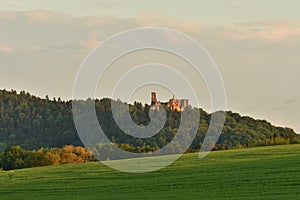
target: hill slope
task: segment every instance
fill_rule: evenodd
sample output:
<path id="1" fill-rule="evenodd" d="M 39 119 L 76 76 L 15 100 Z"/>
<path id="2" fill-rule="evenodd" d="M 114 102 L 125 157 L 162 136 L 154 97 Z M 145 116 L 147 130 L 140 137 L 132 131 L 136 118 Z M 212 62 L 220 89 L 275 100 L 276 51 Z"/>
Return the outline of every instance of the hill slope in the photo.
<path id="1" fill-rule="evenodd" d="M 36 97 L 24 92 L 18 93 L 14 91 L 10 91 L 0 90 L 0 152 L 9 145 L 20 145 L 26 149 L 37 149 L 40 147 L 61 147 L 69 144 L 82 145 L 74 126 L 72 114 L 71 101 L 67 101 L 43 99 Z M 265 145 L 279 144 L 298 143 L 297 134 L 290 128 L 275 127 L 265 120 L 256 120 L 250 117 L 243 117 L 236 113 L 227 112 L 226 122 L 223 131 L 216 147 L 220 149 L 229 148 L 238 148 Z M 156 135 L 149 139 L 143 139 L 131 137 L 118 128 L 112 116 L 110 99 L 96 100 L 96 110 L 99 121 L 104 131 L 113 142 L 121 144 L 132 144 L 133 148 L 144 147 L 148 145 L 152 148 L 160 148 L 164 146 L 172 140 L 176 134 L 180 121 L 180 112 L 172 111 L 167 109 L 168 116 L 164 128 Z M 129 105 L 132 118 L 137 124 L 145 125 L 149 123 L 149 105 L 144 106 L 138 102 L 133 105 Z M 199 149 L 206 133 L 210 118 L 210 114 L 200 109 L 201 114 L 201 118 L 196 138 L 191 146 L 191 150 L 195 150 Z"/>
<path id="2" fill-rule="evenodd" d="M 159 171 L 142 174 L 130 174 L 116 171 L 104 166 L 100 163 L 92 163 L 73 165 L 67 165 L 17 170 L 14 173 L 14 179 L 9 177 L 9 172 L 0 172 L 0 199 L 22 199 L 26 200 L 43 199 L 73 199 L 149 199 L 202 199 L 251 200 L 256 199 L 265 200 L 300 199 L 299 182 L 300 184 L 300 173 L 299 169 L 300 163 L 300 145 L 284 145 L 282 146 L 264 147 L 235 150 L 211 152 L 205 159 L 199 159 L 197 154 L 186 154 L 173 164 Z"/>

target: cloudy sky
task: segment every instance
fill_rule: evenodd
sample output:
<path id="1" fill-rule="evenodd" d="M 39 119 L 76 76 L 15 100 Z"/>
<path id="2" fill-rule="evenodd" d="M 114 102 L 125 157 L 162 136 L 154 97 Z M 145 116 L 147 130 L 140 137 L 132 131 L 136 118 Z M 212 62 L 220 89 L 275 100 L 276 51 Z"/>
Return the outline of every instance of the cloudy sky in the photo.
<path id="1" fill-rule="evenodd" d="M 300 72 L 300 1 L 296 0 L 261 1 L 257 0 L 214 0 L 208 1 L 198 0 L 178 1 L 166 0 L 162 1 L 154 0 L 149 1 L 131 0 L 118 1 L 90 0 L 0 0 L 0 88 L 30 91 L 34 95 L 43 97 L 47 94 L 51 97 L 61 97 L 69 100 L 72 96 L 73 83 L 78 70 L 84 59 L 93 48 L 110 36 L 129 29 L 149 26 L 164 27 L 180 31 L 195 39 L 204 46 L 219 67 L 226 88 L 228 109 L 246 115 L 261 119 L 266 119 L 274 124 L 291 127 L 300 133 L 300 94 L 299 90 L 300 82 L 299 76 Z M 209 111 L 209 105 L 205 101 L 202 106 Z M 106 95 L 100 92 L 99 97 Z M 147 97 L 140 100 L 146 101 Z"/>

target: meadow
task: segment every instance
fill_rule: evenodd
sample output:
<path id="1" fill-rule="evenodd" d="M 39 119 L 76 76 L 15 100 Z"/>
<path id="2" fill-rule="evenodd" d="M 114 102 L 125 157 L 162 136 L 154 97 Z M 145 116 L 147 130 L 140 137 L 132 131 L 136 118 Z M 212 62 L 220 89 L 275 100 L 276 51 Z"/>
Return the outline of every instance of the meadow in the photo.
<path id="1" fill-rule="evenodd" d="M 300 199 L 300 145 L 284 145 L 280 146 L 263 147 L 244 149 L 211 152 L 208 156 L 203 159 L 198 159 L 198 153 L 184 154 L 181 158 L 171 165 L 158 171 L 139 174 L 126 173 L 114 170 L 98 162 L 79 164 L 42 167 L 0 172 L 0 199 L 14 200 L 15 199 L 29 200 L 40 199 L 62 199 L 66 200 L 87 199 L 120 199 L 124 200 L 129 199 L 218 199 L 227 200 L 231 199 L 244 200 L 248 199 L 265 200 Z"/>

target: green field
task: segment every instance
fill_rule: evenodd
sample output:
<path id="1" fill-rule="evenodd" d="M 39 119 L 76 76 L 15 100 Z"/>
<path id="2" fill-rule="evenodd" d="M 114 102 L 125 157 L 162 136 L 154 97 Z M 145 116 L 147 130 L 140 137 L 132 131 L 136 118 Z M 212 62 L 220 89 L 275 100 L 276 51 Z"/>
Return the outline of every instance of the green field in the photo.
<path id="1" fill-rule="evenodd" d="M 4 171 L 0 172 L 0 199 L 65 199 L 157 199 L 235 199 L 239 200 L 244 199 L 268 199 L 272 200 L 277 199 L 300 199 L 300 145 L 289 145 L 287 146 L 281 146 L 254 148 L 248 149 L 212 152 L 205 159 L 199 159 L 197 154 L 189 154 L 185 155 L 171 165 L 159 171 L 141 174 L 133 174 L 120 172 L 109 168 L 99 163 L 93 163 L 55 166 L 17 170 L 14 171 L 14 179 L 11 172 Z"/>

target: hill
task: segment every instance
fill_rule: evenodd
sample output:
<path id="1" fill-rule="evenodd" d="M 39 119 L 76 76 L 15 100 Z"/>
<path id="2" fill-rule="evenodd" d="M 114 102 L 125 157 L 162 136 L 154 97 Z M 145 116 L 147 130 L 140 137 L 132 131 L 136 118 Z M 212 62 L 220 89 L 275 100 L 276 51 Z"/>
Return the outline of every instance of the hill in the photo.
<path id="1" fill-rule="evenodd" d="M 139 174 L 131 174 L 115 171 L 99 163 L 92 163 L 69 165 L 54 166 L 16 170 L 13 172 L 4 171 L 0 173 L 0 187 L 1 199 L 8 199 L 12 200 L 17 199 L 31 200 L 38 199 L 78 199 L 171 199 L 202 199 L 251 200 L 255 199 L 266 200 L 300 199 L 299 182 L 300 184 L 300 173 L 299 169 L 300 159 L 300 145 L 281 145 L 283 146 L 264 147 L 234 150 L 212 152 L 204 159 L 199 159 L 197 154 L 185 154 L 181 158 L 171 165 L 161 170 L 149 173 Z"/>
<path id="2" fill-rule="evenodd" d="M 60 147 L 71 144 L 77 146 L 82 145 L 75 128 L 72 115 L 72 101 L 62 101 L 60 98 L 51 100 L 47 97 L 45 99 L 39 98 L 25 92 L 21 92 L 0 90 L 0 152 L 10 145 L 20 145 L 25 149 L 37 149 L 41 147 L 49 148 L 52 147 Z M 215 148 L 218 149 L 227 149 L 279 144 L 299 143 L 298 136 L 291 128 L 276 127 L 264 120 L 257 120 L 228 111 L 226 114 L 226 122 L 220 138 Z M 112 116 L 110 99 L 95 99 L 96 109 L 99 122 L 107 136 L 115 143 L 120 145 L 125 144 L 130 144 L 129 151 L 138 151 L 139 148 L 145 149 L 145 147 L 150 150 L 160 148 L 164 146 L 172 140 L 176 134 L 180 121 L 180 112 L 170 110 L 166 107 L 168 117 L 163 129 L 153 137 L 145 139 L 137 138 L 128 135 L 118 128 Z M 134 105 L 129 105 L 131 117 L 137 124 L 144 125 L 149 124 L 149 118 L 148 113 L 151 106 L 135 102 Z M 201 118 L 197 135 L 190 148 L 191 152 L 200 148 L 208 126 L 211 115 L 200 108 Z"/>

